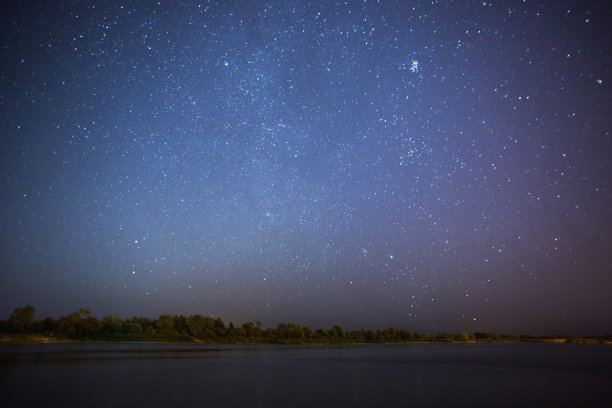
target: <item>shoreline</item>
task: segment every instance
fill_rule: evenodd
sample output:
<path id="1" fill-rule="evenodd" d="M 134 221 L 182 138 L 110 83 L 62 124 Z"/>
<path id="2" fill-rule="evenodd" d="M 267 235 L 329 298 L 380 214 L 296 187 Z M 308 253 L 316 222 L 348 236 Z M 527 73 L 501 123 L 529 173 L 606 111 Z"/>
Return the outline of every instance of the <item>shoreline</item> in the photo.
<path id="1" fill-rule="evenodd" d="M 418 344 L 474 344 L 497 343 L 545 343 L 568 344 L 612 344 L 612 341 L 603 339 L 575 337 L 561 338 L 546 337 L 536 339 L 496 340 L 442 341 L 430 340 L 432 341 L 408 341 L 386 342 L 313 342 L 305 341 L 292 343 L 286 342 L 217 342 L 191 341 L 137 341 L 119 340 L 115 341 L 103 340 L 78 340 L 63 338 L 56 338 L 47 336 L 27 335 L 8 335 L 2 334 L 0 337 L 0 346 L 5 345 L 55 344 L 136 344 L 185 345 L 242 345 L 246 346 L 255 345 L 305 346 L 324 346 L 353 345 L 357 346 L 368 345 L 395 345 Z"/>

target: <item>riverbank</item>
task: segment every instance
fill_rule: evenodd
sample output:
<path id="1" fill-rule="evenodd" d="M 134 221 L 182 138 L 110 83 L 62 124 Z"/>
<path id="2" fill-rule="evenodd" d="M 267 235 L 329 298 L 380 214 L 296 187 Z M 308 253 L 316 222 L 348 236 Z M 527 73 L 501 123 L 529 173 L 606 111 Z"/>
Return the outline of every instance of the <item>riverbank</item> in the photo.
<path id="1" fill-rule="evenodd" d="M 324 342 L 310 341 L 299 341 L 290 343 L 282 341 L 275 341 L 271 342 L 261 341 L 256 342 L 234 341 L 213 342 L 196 339 L 188 341 L 137 341 L 119 340 L 115 341 L 101 340 L 78 340 L 66 338 L 58 338 L 51 336 L 45 336 L 32 334 L 28 335 L 6 334 L 0 333 L 0 345 L 39 344 L 105 344 L 128 343 L 157 344 L 188 344 L 195 345 L 199 344 L 203 345 L 208 344 L 212 345 L 227 344 L 269 344 L 292 345 L 317 345 L 321 344 L 338 345 L 387 344 L 454 343 L 452 344 L 465 343 L 505 343 L 528 342 L 559 343 L 611 344 L 612 342 L 606 339 L 575 337 L 560 338 L 554 337 L 546 337 L 525 339 L 501 340 L 489 339 L 483 340 L 454 341 L 433 339 L 426 341 L 369 342 L 331 341 Z"/>

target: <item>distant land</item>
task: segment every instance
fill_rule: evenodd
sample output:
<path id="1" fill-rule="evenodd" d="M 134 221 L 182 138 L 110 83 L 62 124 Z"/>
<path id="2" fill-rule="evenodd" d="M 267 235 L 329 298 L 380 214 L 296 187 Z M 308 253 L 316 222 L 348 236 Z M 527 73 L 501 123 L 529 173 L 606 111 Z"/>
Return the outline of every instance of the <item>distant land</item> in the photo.
<path id="1" fill-rule="evenodd" d="M 276 328 L 262 328 L 260 322 L 247 322 L 238 326 L 231 322 L 226 325 L 222 319 L 198 315 L 185 316 L 164 314 L 155 319 L 134 316 L 123 320 L 119 315 L 103 317 L 101 320 L 91 315 L 89 310 L 84 309 L 56 319 L 49 317 L 42 320 L 35 320 L 35 307 L 27 306 L 15 309 L 8 320 L 0 320 L 0 343 L 108 342 L 167 342 L 211 344 L 339 344 L 425 342 L 487 342 L 536 341 L 572 343 L 612 343 L 612 334 L 577 336 L 561 334 L 546 336 L 517 335 L 480 332 L 469 334 L 465 332 L 452 333 L 429 334 L 391 327 L 384 329 L 354 330 L 346 331 L 339 325 L 335 325 L 329 329 L 314 329 L 294 323 L 279 323 Z"/>

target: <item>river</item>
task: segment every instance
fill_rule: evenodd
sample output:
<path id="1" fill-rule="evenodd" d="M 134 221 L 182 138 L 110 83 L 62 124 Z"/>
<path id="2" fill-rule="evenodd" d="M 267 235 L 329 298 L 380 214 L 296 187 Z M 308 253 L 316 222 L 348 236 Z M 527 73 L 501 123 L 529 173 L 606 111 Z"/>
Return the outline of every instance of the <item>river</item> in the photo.
<path id="1" fill-rule="evenodd" d="M 578 406 L 603 407 L 612 405 L 612 345 L 598 344 L 506 343 L 481 344 L 433 344 L 311 346 L 132 344 L 68 344 L 0 345 L 0 407 L 7 407 L 349 407 L 461 407 Z"/>

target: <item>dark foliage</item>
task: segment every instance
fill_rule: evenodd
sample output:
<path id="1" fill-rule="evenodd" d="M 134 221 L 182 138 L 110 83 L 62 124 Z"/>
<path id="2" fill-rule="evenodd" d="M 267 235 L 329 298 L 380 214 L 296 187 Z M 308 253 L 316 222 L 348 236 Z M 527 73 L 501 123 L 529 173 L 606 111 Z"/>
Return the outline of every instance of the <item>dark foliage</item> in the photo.
<path id="1" fill-rule="evenodd" d="M 526 335 L 516 336 L 505 334 L 483 333 L 479 332 L 471 335 L 464 332 L 455 334 L 443 333 L 434 336 L 392 327 L 382 330 L 357 330 L 345 331 L 340 325 L 334 325 L 330 330 L 324 329 L 314 330 L 307 326 L 301 326 L 295 323 L 279 323 L 276 328 L 262 329 L 261 322 L 247 322 L 237 327 L 232 321 L 227 325 L 219 318 L 197 315 L 184 316 L 180 315 L 162 315 L 153 320 L 145 317 L 135 317 L 123 319 L 118 315 L 104 317 L 100 320 L 90 315 L 89 310 L 83 309 L 55 320 L 49 317 L 38 321 L 34 317 L 35 308 L 30 306 L 15 309 L 8 321 L 0 321 L 0 332 L 19 335 L 36 335 L 50 338 L 83 341 L 148 341 L 171 342 L 224 343 L 267 343 L 290 344 L 319 343 L 385 343 L 408 342 L 456 342 L 479 341 L 524 341 L 563 340 L 570 342 L 611 341 L 612 335 L 600 336 L 575 337 L 569 336 L 547 336 L 537 337 Z"/>

